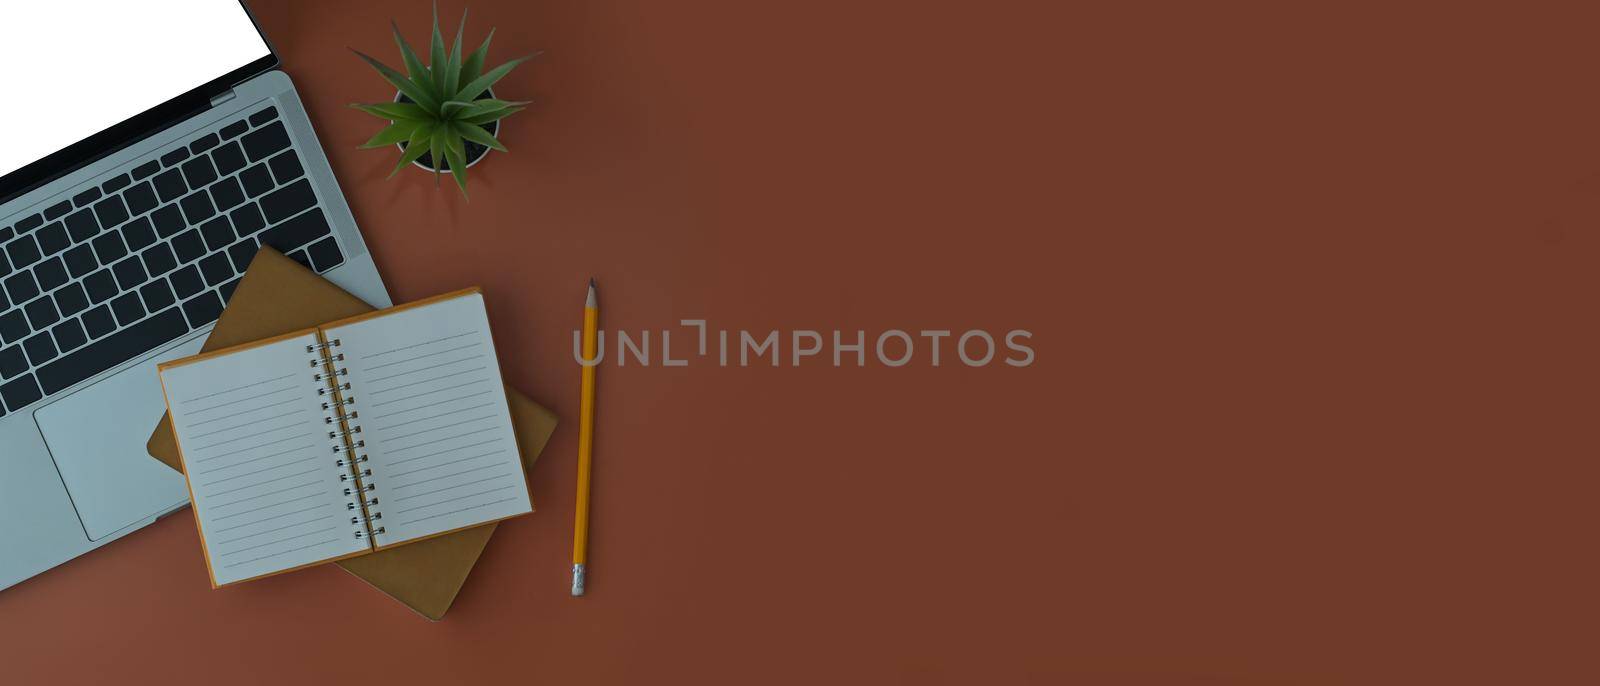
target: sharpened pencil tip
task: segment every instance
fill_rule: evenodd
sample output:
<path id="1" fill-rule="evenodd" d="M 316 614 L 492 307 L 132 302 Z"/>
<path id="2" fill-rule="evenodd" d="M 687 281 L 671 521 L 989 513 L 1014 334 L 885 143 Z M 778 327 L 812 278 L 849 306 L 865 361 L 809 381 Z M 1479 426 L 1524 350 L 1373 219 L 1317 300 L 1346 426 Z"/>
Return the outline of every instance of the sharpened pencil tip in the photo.
<path id="1" fill-rule="evenodd" d="M 596 285 L 593 278 L 591 278 L 587 294 L 585 308 L 593 308 L 597 307 Z"/>

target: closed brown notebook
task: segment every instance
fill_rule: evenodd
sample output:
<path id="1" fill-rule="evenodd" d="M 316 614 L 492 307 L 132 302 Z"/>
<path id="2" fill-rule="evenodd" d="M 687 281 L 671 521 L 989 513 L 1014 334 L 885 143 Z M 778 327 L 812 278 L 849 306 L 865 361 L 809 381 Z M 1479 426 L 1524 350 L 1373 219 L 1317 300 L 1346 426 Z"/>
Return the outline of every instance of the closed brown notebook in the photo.
<path id="1" fill-rule="evenodd" d="M 263 249 L 251 265 L 202 351 L 226 348 L 313 327 L 323 322 L 356 316 L 374 309 L 272 249 Z M 431 620 L 442 618 L 495 529 L 495 524 L 487 524 L 339 561 L 340 566 Z M 508 387 L 506 394 L 516 441 L 528 469 L 552 434 L 557 419 L 549 412 Z M 150 455 L 181 472 L 179 452 L 168 417 L 163 419 L 148 443 Z"/>

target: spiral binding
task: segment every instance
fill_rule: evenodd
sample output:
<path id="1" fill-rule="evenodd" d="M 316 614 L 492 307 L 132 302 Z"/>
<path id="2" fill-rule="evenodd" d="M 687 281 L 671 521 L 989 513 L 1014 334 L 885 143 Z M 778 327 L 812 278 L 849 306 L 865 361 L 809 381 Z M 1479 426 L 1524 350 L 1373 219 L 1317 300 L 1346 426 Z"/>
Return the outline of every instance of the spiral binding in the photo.
<path id="1" fill-rule="evenodd" d="M 360 417 L 359 412 L 352 408 L 356 399 L 346 393 L 352 389 L 349 381 L 339 382 L 340 377 L 348 377 L 348 368 L 334 366 L 345 360 L 344 354 L 330 352 L 343 344 L 338 338 L 330 341 L 306 346 L 306 353 L 317 353 L 317 358 L 310 361 L 309 367 L 319 370 L 313 374 L 314 381 L 328 384 L 317 391 L 319 395 L 331 395 L 333 399 L 321 403 L 322 410 L 332 413 L 324 417 L 324 422 L 331 427 L 327 437 L 334 442 L 330 450 L 338 456 L 334 464 L 341 470 L 340 481 L 350 483 L 342 490 L 345 496 L 359 496 L 346 504 L 347 510 L 352 512 L 350 523 L 362 527 L 354 532 L 356 539 L 369 539 L 386 531 L 385 526 L 373 524 L 382 518 L 382 512 L 374 509 L 380 503 L 375 495 L 368 496 L 376 490 L 371 467 L 361 466 L 369 463 L 369 456 L 360 451 L 365 447 L 365 441 L 357 436 L 362 433 L 362 426 L 352 422 Z"/>

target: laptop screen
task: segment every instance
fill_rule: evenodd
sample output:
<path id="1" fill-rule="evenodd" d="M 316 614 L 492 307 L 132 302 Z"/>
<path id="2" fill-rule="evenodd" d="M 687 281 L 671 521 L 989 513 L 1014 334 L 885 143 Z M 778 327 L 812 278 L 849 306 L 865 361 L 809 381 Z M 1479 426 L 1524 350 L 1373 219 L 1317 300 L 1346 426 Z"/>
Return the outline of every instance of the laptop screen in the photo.
<path id="1" fill-rule="evenodd" d="M 0 148 L 0 177 L 269 55 L 271 51 L 238 0 L 162 0 L 153 3 L 128 0 L 45 0 L 41 2 L 6 2 L 0 13 L 0 64 L 5 74 L 0 97 L 0 131 L 6 132 Z"/>

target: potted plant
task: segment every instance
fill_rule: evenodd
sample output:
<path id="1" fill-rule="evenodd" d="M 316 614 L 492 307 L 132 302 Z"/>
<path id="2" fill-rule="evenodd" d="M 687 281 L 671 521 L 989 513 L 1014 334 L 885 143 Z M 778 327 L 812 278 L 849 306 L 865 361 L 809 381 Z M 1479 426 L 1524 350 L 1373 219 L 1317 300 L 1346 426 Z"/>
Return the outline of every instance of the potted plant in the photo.
<path id="1" fill-rule="evenodd" d="M 362 52 L 351 50 L 399 90 L 393 102 L 350 105 L 390 123 L 360 147 L 375 148 L 397 145 L 402 154 L 390 177 L 411 163 L 434 172 L 436 181 L 443 172 L 449 172 L 466 195 L 466 169 L 493 150 L 507 151 L 497 138 L 502 118 L 522 110 L 527 103 L 496 99 L 491 87 L 532 55 L 515 59 L 485 71 L 484 66 L 494 29 L 475 51 L 463 57 L 463 36 L 466 12 L 459 23 L 452 50 L 445 51 L 435 4 L 429 66 L 424 66 L 401 34 L 396 23 L 392 22 L 394 37 L 408 73 L 403 74 Z"/>

